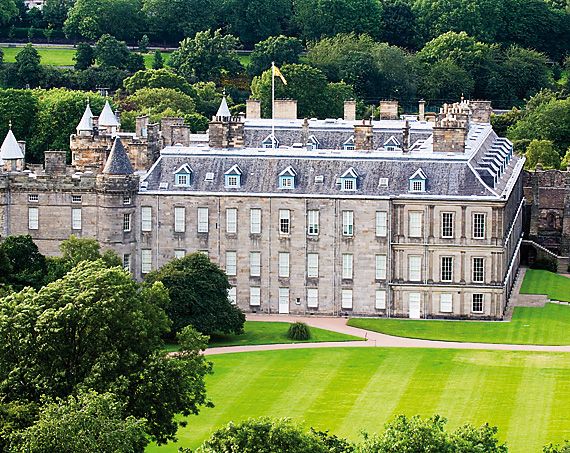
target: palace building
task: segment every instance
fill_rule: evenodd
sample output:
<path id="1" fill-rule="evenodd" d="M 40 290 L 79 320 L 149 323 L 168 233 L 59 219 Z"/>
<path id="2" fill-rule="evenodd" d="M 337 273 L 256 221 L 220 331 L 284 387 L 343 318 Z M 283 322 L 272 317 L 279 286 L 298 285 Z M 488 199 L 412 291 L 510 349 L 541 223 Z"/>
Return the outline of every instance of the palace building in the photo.
<path id="1" fill-rule="evenodd" d="M 295 100 L 276 100 L 274 120 L 261 118 L 259 101 L 249 100 L 245 116 L 232 117 L 224 99 L 206 134 L 191 134 L 179 119 L 165 119 L 161 125 L 150 125 L 145 117 L 138 119 L 136 133 L 123 133 L 110 107 L 95 118 L 88 107 L 71 141 L 72 165 L 66 167 L 64 151 L 47 151 L 44 166 L 25 165 L 23 145 L 9 132 L 0 151 L 0 235 L 30 234 L 45 254 L 57 254 L 59 243 L 70 235 L 94 238 L 123 257 L 124 264 L 138 279 L 174 258 L 200 250 L 225 269 L 231 283 L 230 298 L 245 311 L 301 314 L 387 316 L 422 318 L 432 317 L 502 319 L 519 263 L 523 223 L 523 159 L 514 155 L 511 142 L 496 135 L 490 124 L 491 103 L 471 100 L 444 106 L 438 115 L 427 116 L 420 102 L 419 115 L 399 117 L 397 102 L 381 102 L 379 121 L 356 119 L 355 102 L 346 102 L 344 119 L 298 119 Z"/>

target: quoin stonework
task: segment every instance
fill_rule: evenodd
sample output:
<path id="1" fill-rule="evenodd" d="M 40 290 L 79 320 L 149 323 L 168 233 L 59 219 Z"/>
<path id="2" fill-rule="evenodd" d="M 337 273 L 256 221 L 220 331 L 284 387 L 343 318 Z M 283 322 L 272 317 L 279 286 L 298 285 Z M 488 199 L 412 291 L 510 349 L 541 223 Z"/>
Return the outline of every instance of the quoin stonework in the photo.
<path id="1" fill-rule="evenodd" d="M 345 118 L 331 119 L 298 118 L 296 100 L 276 101 L 275 121 L 261 118 L 259 101 L 248 100 L 246 116 L 232 116 L 224 99 L 206 134 L 192 134 L 178 117 L 150 125 L 146 117 L 137 118 L 135 133 L 124 133 L 109 105 L 95 118 L 88 106 L 71 139 L 71 165 L 65 165 L 65 151 L 46 151 L 44 165 L 25 165 L 25 148 L 10 131 L 1 148 L 0 221 L 2 236 L 30 233 L 44 254 L 57 254 L 60 242 L 73 234 L 97 239 L 104 248 L 114 249 L 137 280 L 172 259 L 196 251 L 203 252 L 225 269 L 231 282 L 230 298 L 244 310 L 271 313 L 392 316 L 416 318 L 437 317 L 501 319 L 518 269 L 523 226 L 523 159 L 514 155 L 511 142 L 496 135 L 490 124 L 491 103 L 483 101 L 465 101 L 443 106 L 437 115 L 426 115 L 421 101 L 418 115 L 399 115 L 395 101 L 382 101 L 379 121 L 357 119 L 354 101 L 345 103 Z"/>

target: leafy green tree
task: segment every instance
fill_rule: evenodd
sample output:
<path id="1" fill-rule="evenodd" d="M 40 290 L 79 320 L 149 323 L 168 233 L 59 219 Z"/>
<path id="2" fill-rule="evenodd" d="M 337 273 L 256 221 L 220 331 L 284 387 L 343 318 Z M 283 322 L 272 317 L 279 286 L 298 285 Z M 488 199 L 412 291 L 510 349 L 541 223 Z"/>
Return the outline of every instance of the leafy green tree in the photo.
<path id="1" fill-rule="evenodd" d="M 230 303 L 227 292 L 230 287 L 226 274 L 203 253 L 193 253 L 182 258 L 173 260 L 158 270 L 148 274 L 145 280 L 149 285 L 161 281 L 170 293 L 170 303 L 166 310 L 172 322 L 173 332 L 179 332 L 186 326 L 191 325 L 199 331 L 208 335 L 216 333 L 242 333 L 245 320 L 245 316 L 239 308 Z"/>
<path id="2" fill-rule="evenodd" d="M 12 124 L 12 129 L 16 137 L 20 140 L 29 140 L 33 130 L 38 107 L 38 101 L 31 90 L 7 89 L 0 89 L 0 119 L 0 137 L 4 138 L 7 133 L 9 125 L 8 118 Z"/>
<path id="3" fill-rule="evenodd" d="M 320 437 L 313 432 L 307 432 L 301 427 L 286 419 L 257 418 L 259 419 L 251 419 L 235 424 L 231 422 L 227 425 L 215 431 L 208 440 L 206 440 L 198 450 L 198 453 L 216 453 L 224 451 L 229 452 L 286 453 L 327 453 L 331 451 Z"/>
<path id="4" fill-rule="evenodd" d="M 0 246 L 0 286 L 8 283 L 10 276 L 12 272 L 12 267 L 9 259 L 7 255 Z"/>
<path id="5" fill-rule="evenodd" d="M 562 160 L 560 165 L 560 169 L 565 170 L 567 170 L 570 165 L 570 147 L 569 147 L 566 152 Z"/>
<path id="6" fill-rule="evenodd" d="M 270 1 L 262 0 L 225 0 L 223 3 L 223 16 L 229 24 L 229 28 L 233 34 L 237 36 L 243 44 L 249 47 L 271 36 L 275 36 L 284 33 L 290 29 L 290 24 L 292 17 L 292 0 L 274 0 Z"/>
<path id="7" fill-rule="evenodd" d="M 42 10 L 44 19 L 46 20 L 48 24 L 52 26 L 56 29 L 61 29 L 63 26 L 68 14 L 69 10 L 73 5 L 73 0 L 46 0 Z"/>
<path id="8" fill-rule="evenodd" d="M 409 2 L 402 0 L 382 0 L 382 15 L 381 20 L 382 40 L 392 45 L 414 50 L 418 45 L 419 38 L 417 35 L 417 21 L 413 10 Z"/>
<path id="9" fill-rule="evenodd" d="M 16 63 L 10 67 L 11 72 L 7 77 L 11 86 L 18 87 L 34 87 L 38 86 L 42 78 L 43 71 L 41 64 L 41 58 L 38 52 L 30 42 L 15 56 Z"/>
<path id="10" fill-rule="evenodd" d="M 10 275 L 6 278 L 8 284 L 19 290 L 27 286 L 38 288 L 42 286 L 47 271 L 45 258 L 39 251 L 37 246 L 29 235 L 21 235 L 19 236 L 8 236 L 0 244 L 0 248 L 4 253 L 8 260 L 11 271 Z"/>
<path id="11" fill-rule="evenodd" d="M 51 453 L 56 451 L 63 453 L 73 453 L 81 451 L 86 453 L 109 452 L 143 452 L 145 447 L 148 443 L 145 432 L 145 421 L 129 416 L 125 417 L 124 404 L 118 402 L 113 394 L 109 393 L 99 394 L 93 391 L 80 393 L 77 397 L 72 395 L 65 398 L 58 398 L 54 401 L 47 401 L 42 405 L 37 422 L 23 431 L 12 436 L 11 451 L 18 452 Z"/>
<path id="12" fill-rule="evenodd" d="M 81 42 L 77 44 L 76 51 L 74 58 L 75 63 L 74 66 L 76 70 L 84 70 L 88 68 L 94 64 L 95 60 L 95 53 L 93 48 L 90 44 Z"/>
<path id="13" fill-rule="evenodd" d="M 175 111 L 186 113 L 192 113 L 196 110 L 193 98 L 177 89 L 169 88 L 141 88 L 132 95 L 128 96 L 125 100 L 125 105 L 130 105 L 132 109 L 144 112 L 150 110 L 154 113 L 164 112 L 168 109 Z"/>
<path id="14" fill-rule="evenodd" d="M 141 38 L 138 43 L 138 47 L 140 52 L 146 52 L 148 51 L 148 47 L 150 43 L 150 42 L 149 38 L 147 34 L 144 34 Z"/>
<path id="15" fill-rule="evenodd" d="M 423 70 L 421 71 L 418 86 L 418 95 L 426 100 L 447 101 L 456 101 L 463 95 L 468 97 L 472 95 L 476 83 L 470 73 L 453 62 L 448 60 L 442 60 L 431 64 L 426 64 L 422 65 Z"/>
<path id="16" fill-rule="evenodd" d="M 184 115 L 185 124 L 189 125 L 193 133 L 201 132 L 205 132 L 208 128 L 209 122 L 208 118 L 198 113 L 193 113 Z"/>
<path id="17" fill-rule="evenodd" d="M 548 65 L 548 60 L 546 56 L 536 51 L 515 46 L 510 46 L 505 53 L 505 59 L 501 66 L 504 77 L 518 99 L 523 100 L 532 96 L 542 89 L 552 85 L 550 78 L 550 69 Z"/>
<path id="18" fill-rule="evenodd" d="M 509 127 L 513 126 L 519 120 L 523 117 L 523 113 L 520 109 L 514 108 L 509 111 L 505 113 L 499 115 L 493 114 L 491 116 L 491 122 L 493 129 L 497 134 L 498 136 L 503 137 L 507 136 L 507 132 Z"/>
<path id="19" fill-rule="evenodd" d="M 231 35 L 222 35 L 221 30 L 209 31 L 198 32 L 193 39 L 187 38 L 180 42 L 180 47 L 170 55 L 169 65 L 180 75 L 190 82 L 205 81 L 219 82 L 223 73 L 236 74 L 243 70 L 235 50 L 239 47 L 239 40 Z"/>
<path id="20" fill-rule="evenodd" d="M 550 444 L 544 447 L 543 449 L 543 453 L 570 453 L 570 442 L 566 440 L 563 444 Z"/>
<path id="21" fill-rule="evenodd" d="M 222 93 L 217 90 L 214 82 L 198 82 L 192 85 L 192 86 L 196 93 L 195 101 L 196 103 L 196 111 L 202 114 L 208 118 L 210 118 L 216 113 L 222 99 Z M 228 103 L 231 104 L 231 100 L 228 96 Z"/>
<path id="22" fill-rule="evenodd" d="M 120 41 L 108 34 L 104 34 L 97 42 L 95 48 L 95 57 L 99 65 L 104 66 L 120 68 L 126 68 L 127 62 L 130 52 L 124 41 Z"/>
<path id="23" fill-rule="evenodd" d="M 144 58 L 140 53 L 130 52 L 127 57 L 125 64 L 125 69 L 131 73 L 133 73 L 145 69 L 145 65 Z"/>
<path id="24" fill-rule="evenodd" d="M 188 82 L 184 78 L 165 68 L 156 70 L 152 69 L 142 70 L 137 72 L 130 77 L 125 79 L 123 85 L 127 93 L 132 94 L 141 89 L 146 88 L 165 88 L 176 89 L 187 95 L 195 96 L 196 92 Z"/>
<path id="25" fill-rule="evenodd" d="M 558 169 L 560 165 L 560 157 L 559 153 L 555 148 L 552 142 L 547 140 L 532 140 L 528 146 L 525 155 L 526 157 L 525 168 L 533 171 L 539 163 L 543 169 Z"/>
<path id="26" fill-rule="evenodd" d="M 0 49 L 0 69 L 4 61 L 4 53 L 2 49 Z"/>
<path id="27" fill-rule="evenodd" d="M 28 142 L 27 157 L 33 162 L 40 163 L 44 161 L 43 151 L 50 149 L 69 149 L 69 136 L 73 133 L 88 101 L 91 103 L 91 108 L 96 111 L 101 111 L 105 100 L 98 94 L 62 89 L 52 89 L 50 90 L 33 90 L 38 102 L 38 109 L 34 127 Z"/>
<path id="28" fill-rule="evenodd" d="M 83 37 L 95 41 L 105 34 L 109 34 L 117 38 L 126 40 L 138 35 L 141 29 L 144 17 L 143 18 L 141 0 L 77 0 L 69 11 L 67 18 L 64 25 L 64 32 L 70 37 Z"/>
<path id="29" fill-rule="evenodd" d="M 12 19 L 16 17 L 18 13 L 18 9 L 14 0 L 0 0 L 0 25 L 4 26 L 8 24 Z"/>
<path id="30" fill-rule="evenodd" d="M 477 453 L 483 451 L 487 453 L 507 453 L 508 449 L 505 444 L 500 444 L 496 437 L 498 430 L 496 426 L 491 426 L 486 423 L 478 428 L 468 424 L 460 427 L 450 434 L 451 451 L 466 453 Z"/>
<path id="31" fill-rule="evenodd" d="M 162 54 L 160 50 L 156 50 L 154 54 L 152 65 L 152 69 L 156 70 L 161 69 L 164 67 L 164 60 Z"/>
<path id="32" fill-rule="evenodd" d="M 124 79 L 131 75 L 126 70 L 113 67 L 106 66 L 104 67 L 90 67 L 85 70 L 77 72 L 75 77 L 77 89 L 87 91 L 92 91 L 102 86 L 107 87 L 111 90 L 116 90 L 121 87 Z"/>
<path id="33" fill-rule="evenodd" d="M 102 260 L 91 262 L 83 261 L 61 279 L 46 286 L 37 292 L 30 288 L 6 297 L 0 305 L 0 339 L 3 345 L 0 355 L 0 395 L 5 403 L 14 401 L 42 403 L 42 398 L 65 398 L 87 389 L 102 393 L 111 392 L 124 404 L 124 415 L 146 420 L 145 430 L 150 439 L 161 443 L 174 439 L 177 427 L 175 416 L 180 413 L 185 416 L 198 413 L 200 406 L 210 404 L 206 398 L 204 376 L 211 372 L 211 366 L 200 352 L 205 348 L 205 338 L 190 329 L 184 330 L 180 336 L 181 353 L 173 357 L 165 357 L 161 338 L 170 328 L 170 323 L 162 308 L 168 304 L 168 292 L 161 283 L 141 287 L 129 274 L 119 267 L 108 268 Z"/>
<path id="34" fill-rule="evenodd" d="M 378 39 L 381 35 L 381 24 L 382 8 L 380 2 L 376 0 L 354 0 L 349 2 L 342 0 L 307 0 L 294 3 L 294 20 L 301 32 L 301 36 L 306 40 L 316 40 L 326 36 L 334 36 L 340 33 L 363 33 Z"/>
<path id="35" fill-rule="evenodd" d="M 280 35 L 270 37 L 263 41 L 259 42 L 255 45 L 254 49 L 250 56 L 250 63 L 248 67 L 248 72 L 252 75 L 258 75 L 269 68 L 273 62 L 279 67 L 287 63 L 299 63 L 299 57 L 303 50 L 302 42 L 297 38 Z"/>

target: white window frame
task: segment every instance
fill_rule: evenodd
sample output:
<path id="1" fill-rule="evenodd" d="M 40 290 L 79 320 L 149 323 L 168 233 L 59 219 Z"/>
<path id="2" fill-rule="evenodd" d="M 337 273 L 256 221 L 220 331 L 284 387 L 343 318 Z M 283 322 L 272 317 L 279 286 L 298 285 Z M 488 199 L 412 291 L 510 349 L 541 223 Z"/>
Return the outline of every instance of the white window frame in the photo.
<path id="1" fill-rule="evenodd" d="M 233 286 L 231 286 L 227 291 L 228 301 L 233 305 L 237 305 L 237 287 Z"/>
<path id="2" fill-rule="evenodd" d="M 39 208 L 37 207 L 29 207 L 28 210 L 28 229 L 31 230 L 38 230 L 39 228 Z"/>
<path id="3" fill-rule="evenodd" d="M 141 252 L 141 272 L 142 274 L 146 274 L 152 271 L 152 250 L 150 249 L 142 249 Z"/>
<path id="4" fill-rule="evenodd" d="M 454 261 L 452 256 L 440 256 L 440 278 L 441 282 L 453 282 L 453 271 Z"/>
<path id="5" fill-rule="evenodd" d="M 71 202 L 75 204 L 82 203 L 82 195 L 71 195 Z"/>
<path id="6" fill-rule="evenodd" d="M 344 309 L 352 309 L 353 307 L 353 290 L 351 289 L 342 289 L 341 292 L 341 308 Z"/>
<path id="7" fill-rule="evenodd" d="M 283 235 L 287 235 L 291 233 L 291 215 L 290 210 L 286 209 L 280 209 L 279 212 L 279 233 Z"/>
<path id="8" fill-rule="evenodd" d="M 141 209 L 141 231 L 145 232 L 149 232 L 152 231 L 152 207 L 148 206 L 142 206 Z"/>
<path id="9" fill-rule="evenodd" d="M 29 194 L 28 197 L 28 202 L 31 203 L 35 203 L 39 202 L 39 194 Z"/>
<path id="10" fill-rule="evenodd" d="M 387 255 L 385 254 L 379 254 L 375 255 L 375 279 L 378 280 L 385 280 L 387 275 Z"/>
<path id="11" fill-rule="evenodd" d="M 237 225 L 238 215 L 237 208 L 226 208 L 226 233 L 229 234 L 236 234 L 237 232 Z"/>
<path id="12" fill-rule="evenodd" d="M 486 235 L 486 213 L 473 213 L 472 218 L 472 239 L 485 239 Z"/>
<path id="13" fill-rule="evenodd" d="M 250 296 L 249 305 L 252 306 L 259 307 L 261 304 L 261 288 L 259 287 L 250 287 Z"/>
<path id="14" fill-rule="evenodd" d="M 185 258 L 186 252 L 185 250 L 177 249 L 175 250 L 174 251 L 174 258 L 179 259 Z"/>
<path id="15" fill-rule="evenodd" d="M 387 211 L 376 211 L 376 222 L 375 227 L 376 225 L 375 231 L 376 237 L 386 237 L 387 235 Z"/>
<path id="16" fill-rule="evenodd" d="M 197 207 L 197 233 L 209 233 L 209 207 Z"/>
<path id="17" fill-rule="evenodd" d="M 307 213 L 307 234 L 311 236 L 317 236 L 319 233 L 319 210 L 308 210 Z"/>
<path id="18" fill-rule="evenodd" d="M 409 191 L 414 193 L 418 193 L 425 192 L 425 180 L 419 179 L 412 179 L 411 181 L 410 179 Z"/>
<path id="19" fill-rule="evenodd" d="M 318 278 L 319 276 L 319 254 L 317 253 L 308 253 L 307 256 L 307 277 L 310 278 Z"/>
<path id="20" fill-rule="evenodd" d="M 307 308 L 318 308 L 319 303 L 318 302 L 318 288 L 307 288 Z"/>
<path id="21" fill-rule="evenodd" d="M 295 187 L 295 177 L 290 175 L 281 175 L 283 176 L 279 176 L 279 188 L 282 189 L 294 189 Z"/>
<path id="22" fill-rule="evenodd" d="M 342 210 L 342 233 L 344 237 L 350 237 L 354 236 L 354 211 L 350 210 Z"/>
<path id="23" fill-rule="evenodd" d="M 288 252 L 279 252 L 278 255 L 278 277 L 283 278 L 288 278 L 290 275 L 290 253 Z"/>
<path id="24" fill-rule="evenodd" d="M 343 253 L 342 256 L 342 278 L 345 279 L 353 279 L 353 270 L 354 258 L 352 253 Z"/>
<path id="25" fill-rule="evenodd" d="M 130 205 L 132 203 L 132 199 L 130 195 L 124 195 L 123 198 L 123 205 Z"/>
<path id="26" fill-rule="evenodd" d="M 71 222 L 72 224 L 71 226 L 72 230 L 81 230 L 82 228 L 82 209 L 80 208 L 72 208 L 71 212 L 72 216 Z"/>
<path id="27" fill-rule="evenodd" d="M 279 306 L 287 304 L 289 307 L 290 301 L 290 291 L 288 287 L 279 287 L 278 292 Z"/>
<path id="28" fill-rule="evenodd" d="M 251 251 L 249 255 L 250 272 L 250 276 L 253 277 L 257 277 L 261 276 L 261 252 L 259 251 Z"/>
<path id="29" fill-rule="evenodd" d="M 485 279 L 485 259 L 482 257 L 472 257 L 472 281 L 475 283 L 484 283 Z"/>
<path id="30" fill-rule="evenodd" d="M 229 276 L 236 276 L 237 274 L 237 252 L 235 251 L 226 251 L 225 270 L 226 274 Z"/>
<path id="31" fill-rule="evenodd" d="M 130 232 L 132 228 L 132 214 L 130 213 L 125 213 L 123 216 L 123 232 Z"/>
<path id="32" fill-rule="evenodd" d="M 123 261 L 122 259 L 123 265 L 123 269 L 129 272 L 131 271 L 131 254 L 129 253 L 125 254 L 123 254 Z"/>
<path id="33" fill-rule="evenodd" d="M 453 311 L 453 294 L 449 293 L 443 293 L 439 295 L 440 303 L 439 311 L 442 313 L 452 313 Z"/>
<path id="34" fill-rule="evenodd" d="M 408 237 L 415 238 L 422 237 L 423 211 L 409 211 L 408 216 Z"/>
<path id="35" fill-rule="evenodd" d="M 472 296 L 471 311 L 474 313 L 483 313 L 484 311 L 485 295 L 482 293 L 473 293 Z M 478 308 L 476 311 L 476 304 L 480 304 L 481 305 L 480 310 Z M 481 300 L 476 300 L 476 299 L 480 299 Z"/>
<path id="36" fill-rule="evenodd" d="M 341 190 L 344 191 L 348 191 L 352 192 L 356 191 L 357 182 L 356 178 L 344 177 L 346 178 L 341 178 Z"/>
<path id="37" fill-rule="evenodd" d="M 408 280 L 416 282 L 421 281 L 422 275 L 422 255 L 408 255 Z"/>
<path id="38" fill-rule="evenodd" d="M 250 211 L 250 233 L 253 234 L 261 234 L 261 214 L 262 212 L 261 208 L 251 208 Z"/>
<path id="39" fill-rule="evenodd" d="M 378 310 L 385 310 L 386 308 L 386 290 L 382 289 L 376 289 L 375 294 L 375 308 Z"/>
<path id="40" fill-rule="evenodd" d="M 453 238 L 455 230 L 454 225 L 455 216 L 453 212 L 441 212 L 441 238 Z"/>
<path id="41" fill-rule="evenodd" d="M 240 188 L 241 186 L 241 176 L 236 174 L 233 174 L 229 175 L 225 175 L 225 187 L 228 188 Z"/>
<path id="42" fill-rule="evenodd" d="M 186 222 L 186 211 L 185 207 L 174 207 L 174 232 L 178 233 L 182 233 L 185 232 Z"/>
<path id="43" fill-rule="evenodd" d="M 190 174 L 186 173 L 179 173 L 175 174 L 175 185 L 177 186 L 186 187 L 190 185 Z"/>

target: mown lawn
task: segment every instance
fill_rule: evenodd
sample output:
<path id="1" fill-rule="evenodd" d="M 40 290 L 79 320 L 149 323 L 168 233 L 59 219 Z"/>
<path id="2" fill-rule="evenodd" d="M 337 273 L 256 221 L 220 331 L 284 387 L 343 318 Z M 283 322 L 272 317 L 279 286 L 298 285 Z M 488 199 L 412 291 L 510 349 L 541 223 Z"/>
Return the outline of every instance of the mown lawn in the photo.
<path id="1" fill-rule="evenodd" d="M 41 65 L 68 66 L 73 66 L 75 62 L 74 62 L 73 58 L 75 55 L 75 49 L 45 47 L 35 46 L 41 58 Z M 16 61 L 15 58 L 18 53 L 24 48 L 21 47 L 2 47 L 2 51 L 4 52 L 4 61 L 8 63 L 12 63 Z"/>
<path id="2" fill-rule="evenodd" d="M 548 296 L 551 300 L 566 301 L 570 302 L 570 278 L 558 274 L 543 270 L 539 270 L 527 269 L 525 276 L 520 292 L 524 294 L 543 294 Z"/>
<path id="3" fill-rule="evenodd" d="M 213 336 L 210 340 L 210 347 L 254 345 L 268 344 L 287 343 L 326 342 L 349 341 L 363 341 L 363 338 L 339 333 L 314 327 L 310 327 L 311 339 L 306 341 L 293 341 L 287 337 L 287 333 L 290 323 L 281 322 L 246 321 L 243 335 Z M 166 348 L 169 352 L 178 350 L 177 344 L 168 344 Z"/>
<path id="4" fill-rule="evenodd" d="M 450 341 L 492 343 L 554 345 L 570 345 L 570 306 L 554 304 L 547 304 L 544 308 L 524 307 L 516 307 L 511 322 L 493 322 L 428 320 L 351 318 L 347 325 L 364 329 L 396 336 L 424 339 Z"/>
<path id="5" fill-rule="evenodd" d="M 477 425 L 488 422 L 499 427 L 499 437 L 508 443 L 510 453 L 540 452 L 544 444 L 570 439 L 570 419 L 567 414 L 570 403 L 570 354 L 458 350 L 356 348 L 329 348 L 257 352 L 213 356 L 214 374 L 207 379 L 208 395 L 216 406 L 190 418 L 187 426 L 179 429 L 178 443 L 160 447 L 150 446 L 148 452 L 176 452 L 178 447 L 195 448 L 216 428 L 230 422 L 258 416 L 291 417 L 313 427 L 358 440 L 360 431 L 381 432 L 383 424 L 398 414 L 429 416 L 438 413 L 448 418 L 450 429 L 467 422 Z"/>

